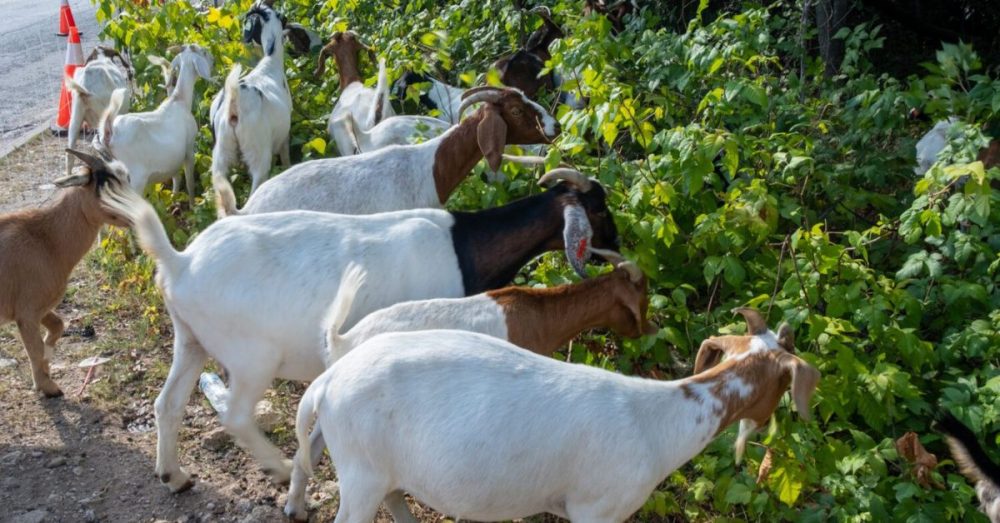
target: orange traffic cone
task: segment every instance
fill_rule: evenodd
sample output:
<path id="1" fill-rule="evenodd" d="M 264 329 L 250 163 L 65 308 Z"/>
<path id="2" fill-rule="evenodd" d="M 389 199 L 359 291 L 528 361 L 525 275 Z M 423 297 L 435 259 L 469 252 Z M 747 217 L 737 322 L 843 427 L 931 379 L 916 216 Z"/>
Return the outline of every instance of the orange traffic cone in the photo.
<path id="1" fill-rule="evenodd" d="M 59 29 L 58 36 L 67 36 L 69 32 L 69 27 L 76 26 L 70 7 L 67 0 L 61 0 L 59 19 Z"/>
<path id="2" fill-rule="evenodd" d="M 67 49 L 64 68 L 64 75 L 61 85 L 58 113 L 55 127 L 53 129 L 54 132 L 65 132 L 69 124 L 72 101 L 72 97 L 70 92 L 66 86 L 66 78 L 72 78 L 75 71 L 78 67 L 83 65 L 83 53 L 81 45 L 79 33 L 75 25 L 69 26 L 69 33 Z"/>

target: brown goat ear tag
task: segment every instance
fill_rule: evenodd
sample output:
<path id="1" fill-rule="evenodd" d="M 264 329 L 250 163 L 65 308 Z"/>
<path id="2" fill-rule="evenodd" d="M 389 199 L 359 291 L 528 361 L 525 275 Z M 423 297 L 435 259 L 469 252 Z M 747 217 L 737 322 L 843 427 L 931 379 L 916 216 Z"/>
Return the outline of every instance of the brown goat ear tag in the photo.
<path id="1" fill-rule="evenodd" d="M 499 115 L 497 110 L 489 110 L 485 112 L 485 117 L 479 124 L 477 130 L 477 140 L 481 151 L 492 171 L 496 172 L 500 169 L 503 150 L 506 144 L 506 133 L 507 127 L 502 117 Z"/>

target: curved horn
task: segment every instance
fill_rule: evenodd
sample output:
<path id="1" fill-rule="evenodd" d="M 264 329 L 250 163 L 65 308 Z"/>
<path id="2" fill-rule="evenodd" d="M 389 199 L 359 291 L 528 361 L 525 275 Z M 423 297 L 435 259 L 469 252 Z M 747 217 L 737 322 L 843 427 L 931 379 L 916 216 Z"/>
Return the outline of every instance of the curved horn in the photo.
<path id="1" fill-rule="evenodd" d="M 556 168 L 544 174 L 538 181 L 538 185 L 548 186 L 561 180 L 574 186 L 585 193 L 591 189 L 591 180 L 575 169 L 567 168 Z"/>
<path id="2" fill-rule="evenodd" d="M 765 320 L 757 309 L 755 309 L 744 307 L 733 308 L 732 312 L 741 314 L 745 319 L 747 326 L 748 334 L 755 335 L 765 334 L 768 330 Z"/>
<path id="3" fill-rule="evenodd" d="M 498 90 L 493 91 L 486 91 L 478 92 L 467 97 L 463 96 L 463 100 L 458 111 L 460 121 L 462 116 L 470 106 L 480 102 L 489 103 L 495 103 L 497 102 L 502 91 Z"/>
<path id="4" fill-rule="evenodd" d="M 549 7 L 543 5 L 539 5 L 529 10 L 528 12 L 534 14 L 538 14 L 544 17 L 551 18 L 552 15 Z"/>
<path id="5" fill-rule="evenodd" d="M 461 98 L 463 100 L 472 95 L 480 92 L 489 91 L 501 91 L 503 89 L 495 86 L 485 85 L 470 88 L 466 90 L 462 93 Z"/>
<path id="6" fill-rule="evenodd" d="M 628 260 L 616 251 L 591 247 L 589 251 L 602 257 L 617 268 L 625 271 L 629 276 L 630 281 L 637 284 L 643 276 L 641 269 L 633 262 Z"/>
<path id="7" fill-rule="evenodd" d="M 513 155 L 504 153 L 502 156 L 503 160 L 528 166 L 543 166 L 546 161 L 546 157 L 523 155 Z"/>

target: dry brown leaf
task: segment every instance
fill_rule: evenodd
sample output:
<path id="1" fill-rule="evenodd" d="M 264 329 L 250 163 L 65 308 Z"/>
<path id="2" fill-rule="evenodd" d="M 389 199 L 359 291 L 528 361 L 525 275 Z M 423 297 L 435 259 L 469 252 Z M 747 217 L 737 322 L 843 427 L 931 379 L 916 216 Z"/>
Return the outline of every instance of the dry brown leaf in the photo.
<path id="1" fill-rule="evenodd" d="M 927 451 L 920 442 L 916 433 L 911 431 L 905 434 L 894 442 L 898 452 L 901 457 L 913 465 L 911 472 L 914 477 L 915 482 L 924 488 L 932 488 L 942 489 L 945 487 L 932 478 L 931 473 L 936 467 L 938 463 L 937 457 L 933 454 Z"/>
<path id="2" fill-rule="evenodd" d="M 768 447 L 759 467 L 758 474 L 756 481 L 756 484 L 760 484 L 767 480 L 771 471 L 773 464 L 772 450 Z"/>

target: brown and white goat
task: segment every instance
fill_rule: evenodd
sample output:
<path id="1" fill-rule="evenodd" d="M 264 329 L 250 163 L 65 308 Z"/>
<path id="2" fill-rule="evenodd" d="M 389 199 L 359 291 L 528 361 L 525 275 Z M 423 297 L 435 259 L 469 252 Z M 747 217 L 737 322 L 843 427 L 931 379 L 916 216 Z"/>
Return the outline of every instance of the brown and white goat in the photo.
<path id="1" fill-rule="evenodd" d="M 542 87 L 553 90 L 557 87 L 555 75 L 551 72 L 543 76 L 539 76 L 545 66 L 545 62 L 551 59 L 549 48 L 552 42 L 565 36 L 564 31 L 551 19 L 551 13 L 547 7 L 538 7 L 529 11 L 537 14 L 543 19 L 543 25 L 534 31 L 522 48 L 509 55 L 502 57 L 494 63 L 494 67 L 500 74 L 500 80 L 504 85 L 520 89 L 527 97 L 534 98 Z"/>
<path id="2" fill-rule="evenodd" d="M 105 223 L 126 227 L 127 222 L 117 215 L 106 210 L 102 201 L 102 189 L 111 184 L 124 183 L 128 178 L 124 166 L 118 162 L 67 149 L 86 164 L 82 171 L 55 180 L 55 185 L 64 189 L 57 193 L 55 202 L 40 208 L 22 210 L 0 216 L 0 324 L 12 321 L 16 323 L 31 364 L 34 387 L 48 397 L 59 397 L 63 393 L 51 378 L 49 366 L 55 344 L 64 331 L 64 321 L 53 311 L 64 295 L 69 274 L 94 243 L 100 228 Z M 41 329 L 43 325 L 47 333 L 43 340 Z"/>

